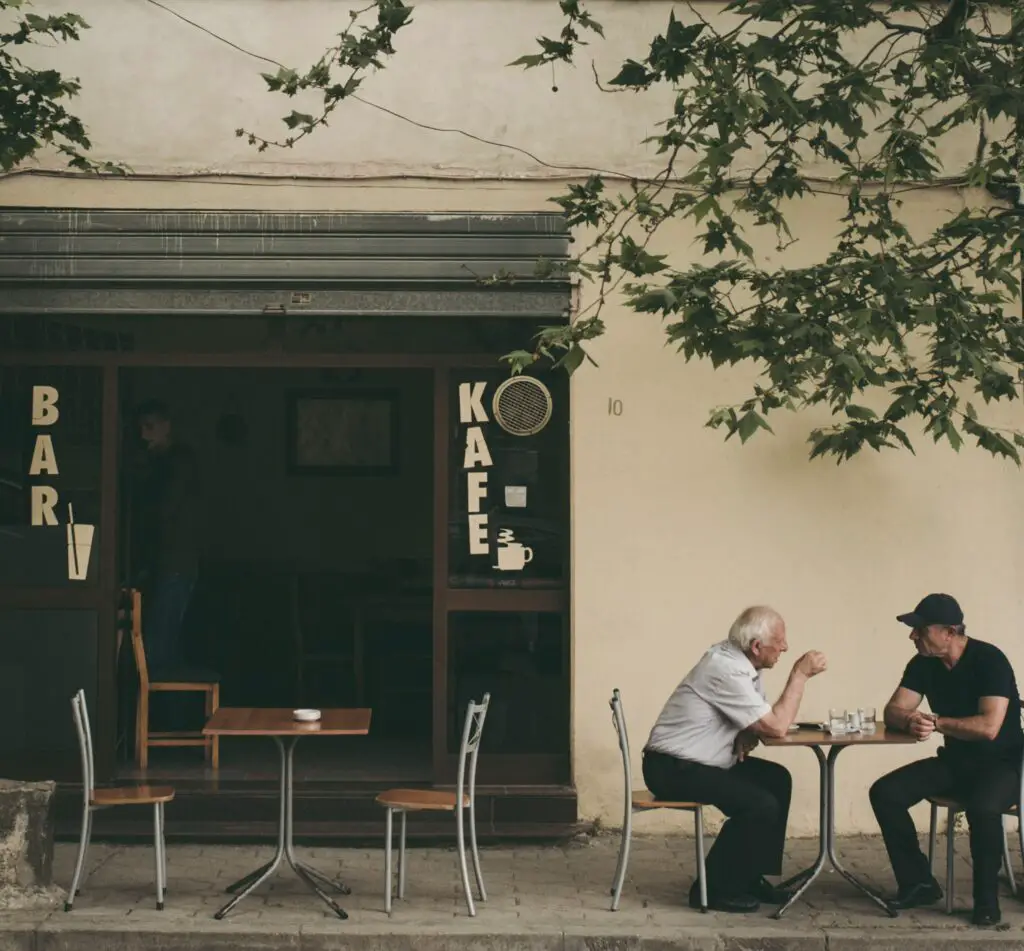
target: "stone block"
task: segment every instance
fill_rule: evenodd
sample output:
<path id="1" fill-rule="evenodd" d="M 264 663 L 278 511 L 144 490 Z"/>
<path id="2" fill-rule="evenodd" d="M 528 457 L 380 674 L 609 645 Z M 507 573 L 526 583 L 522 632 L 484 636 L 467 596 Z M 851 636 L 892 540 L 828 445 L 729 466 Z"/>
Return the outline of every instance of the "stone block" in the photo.
<path id="1" fill-rule="evenodd" d="M 0 890 L 14 889 L 35 890 L 52 885 L 53 863 L 53 826 L 51 807 L 56 784 L 52 782 L 22 782 L 0 779 Z"/>

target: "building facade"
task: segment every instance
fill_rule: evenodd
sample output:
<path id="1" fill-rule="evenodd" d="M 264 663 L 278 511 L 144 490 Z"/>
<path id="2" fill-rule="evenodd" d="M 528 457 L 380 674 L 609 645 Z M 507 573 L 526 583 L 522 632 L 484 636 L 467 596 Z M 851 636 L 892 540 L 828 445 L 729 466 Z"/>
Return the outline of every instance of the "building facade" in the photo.
<path id="1" fill-rule="evenodd" d="M 367 101 L 346 103 L 330 124 L 292 149 L 257 152 L 234 134 L 239 126 L 273 137 L 289 104 L 265 92 L 258 56 L 296 65 L 313 62 L 344 24 L 330 0 L 168 0 L 189 23 L 154 4 L 101 3 L 84 12 L 92 26 L 80 43 L 59 50 L 60 68 L 83 81 L 79 108 L 99 158 L 124 162 L 134 173 L 122 181 L 62 175 L 56 160 L 0 180 L 0 313 L 8 322 L 6 412 L 26 412 L 31 386 L 55 386 L 88 451 L 93 483 L 78 488 L 97 521 L 95 572 L 84 584 L 0 580 L 8 636 L 45 646 L 7 669 L 26 710 L 33 680 L 61 653 L 66 691 L 93 680 L 113 771 L 118 723 L 115 598 L 126 577 L 125 446 L 132 399 L 155 395 L 188 410 L 187 437 L 206 448 L 214 518 L 204 553 L 222 567 L 212 597 L 231 585 L 228 568 L 270 536 L 261 571 L 276 559 L 351 569 L 338 550 L 370 552 L 371 560 L 425 563 L 428 638 L 426 687 L 390 704 L 429 726 L 422 781 L 450 781 L 452 726 L 464 694 L 504 691 L 491 784 L 571 790 L 578 818 L 616 825 L 621 815 L 621 772 L 606 700 L 621 689 L 633 737 L 637 785 L 641 740 L 676 682 L 747 604 L 770 603 L 787 618 L 791 658 L 812 647 L 829 655 L 829 672 L 809 684 L 802 715 L 815 720 L 835 706 L 884 705 L 912 650 L 895 617 L 930 591 L 949 591 L 962 600 L 970 633 L 1001 645 L 1016 664 L 1024 659 L 1014 633 L 1023 547 L 1015 527 L 1020 474 L 980 451 L 951 452 L 918 438 L 917 453 L 865 454 L 842 466 L 807 459 L 811 415 L 774 421 L 776 431 L 742 447 L 703 427 L 709 409 L 745 396 L 748 373 L 688 363 L 666 346 L 659 321 L 610 305 L 607 332 L 571 383 L 545 378 L 553 409 L 550 424 L 523 442 L 476 414 L 474 385 L 491 400 L 503 376 L 494 359 L 537 326 L 588 304 L 590 289 L 535 279 L 529 265 L 536 256 L 567 257 L 570 244 L 550 199 L 592 168 L 643 176 L 659 168 L 641 146 L 666 102 L 600 92 L 585 64 L 573 71 L 521 73 L 504 66 L 559 26 L 556 7 L 525 0 L 431 0 L 418 5 L 392 62 L 362 88 Z M 400 392 L 399 455 L 423 460 L 422 468 L 343 505 L 351 480 L 324 491 L 289 468 L 295 396 L 365 393 Z M 594 3 L 609 40 L 587 48 L 602 71 L 643 49 L 667 18 L 671 2 Z M 921 751 L 897 748 L 852 752 L 840 771 L 839 831 L 872 831 L 867 789 L 873 779 Z M 485 511 L 516 515 L 520 488 L 543 509 L 517 531 L 536 560 L 508 570 L 497 567 L 497 520 L 479 570 L 458 562 Z M 842 201 L 820 196 L 793 208 L 791 261 L 812 261 L 832 240 Z M 817 768 L 809 753 L 772 752 L 794 772 L 793 832 L 811 834 L 817 826 Z M 243 465 L 218 426 L 224 417 L 242 417 L 252 447 L 280 411 L 281 440 Z M 498 485 L 517 490 L 477 512 L 478 423 L 493 442 Z M 909 195 L 904 213 L 919 227 L 976 196 L 953 189 Z M 660 232 L 656 248 L 682 260 L 696 252 L 692 233 L 677 225 Z M 401 645 L 382 649 L 376 689 L 368 672 L 363 695 L 384 696 Z M 289 696 L 280 683 L 239 676 L 236 697 Z M 974 142 L 951 142 L 944 158 L 952 168 L 970 158 Z M 787 663 L 768 677 L 769 692 L 781 690 Z M 44 482 L 18 470 L 15 492 Z M 500 270 L 518 278 L 498 288 L 485 279 Z M 281 468 L 277 483 L 250 474 Z M 75 394 L 91 409 L 76 421 Z M 46 743 L 26 732 L 21 746 Z M 408 549 L 387 542 L 415 536 Z"/>

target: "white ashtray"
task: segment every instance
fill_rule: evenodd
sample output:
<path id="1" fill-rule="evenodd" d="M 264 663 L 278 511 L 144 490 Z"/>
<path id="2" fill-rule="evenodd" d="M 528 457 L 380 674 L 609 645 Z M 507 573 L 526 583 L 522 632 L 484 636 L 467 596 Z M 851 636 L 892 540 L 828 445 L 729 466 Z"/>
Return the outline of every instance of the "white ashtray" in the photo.
<path id="1" fill-rule="evenodd" d="M 315 722 L 321 720 L 321 711 L 317 709 L 297 709 L 293 711 L 293 719 L 302 722 Z"/>

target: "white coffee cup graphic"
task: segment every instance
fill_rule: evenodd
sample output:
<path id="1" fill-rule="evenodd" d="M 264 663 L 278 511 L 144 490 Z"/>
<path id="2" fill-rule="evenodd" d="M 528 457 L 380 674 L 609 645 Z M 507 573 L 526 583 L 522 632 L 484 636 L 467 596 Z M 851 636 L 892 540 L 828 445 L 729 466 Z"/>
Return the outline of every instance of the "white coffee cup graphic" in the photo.
<path id="1" fill-rule="evenodd" d="M 77 523 L 66 525 L 66 536 L 68 552 L 68 579 L 73 580 L 85 580 L 87 576 L 95 529 L 94 525 Z"/>
<path id="2" fill-rule="evenodd" d="M 533 559 L 533 549 L 518 542 L 511 542 L 504 545 L 499 545 L 497 549 L 498 563 L 496 567 L 500 570 L 507 571 L 520 571 Z"/>

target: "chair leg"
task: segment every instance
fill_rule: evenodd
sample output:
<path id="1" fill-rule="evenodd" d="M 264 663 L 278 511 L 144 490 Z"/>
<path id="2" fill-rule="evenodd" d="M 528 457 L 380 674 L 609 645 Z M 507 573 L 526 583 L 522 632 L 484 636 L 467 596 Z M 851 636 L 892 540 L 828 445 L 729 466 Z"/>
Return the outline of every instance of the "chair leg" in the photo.
<path id="1" fill-rule="evenodd" d="M 398 872 L 398 884 L 397 895 L 399 899 L 405 899 L 406 865 L 406 842 L 407 820 L 407 813 L 403 810 L 400 814 L 399 845 Z"/>
<path id="2" fill-rule="evenodd" d="M 140 690 L 138 701 L 137 720 L 137 760 L 141 769 L 147 769 L 148 765 L 149 733 L 149 692 Z"/>
<path id="3" fill-rule="evenodd" d="M 930 806 L 930 818 L 928 848 L 928 854 L 927 852 L 929 874 L 934 875 L 934 860 L 937 842 L 938 810 L 939 806 L 933 803 Z"/>
<path id="4" fill-rule="evenodd" d="M 79 888 L 85 860 L 91 836 L 92 810 L 86 807 L 83 815 L 79 847 L 73 877 L 64 907 L 65 912 L 72 910 L 74 898 L 79 894 Z"/>
<path id="5" fill-rule="evenodd" d="M 467 904 L 468 912 L 470 917 L 475 917 L 476 911 L 471 891 L 468 870 L 466 850 L 464 822 L 464 809 L 456 809 L 455 817 L 457 826 L 457 847 L 461 876 Z"/>
<path id="6" fill-rule="evenodd" d="M 1004 819 L 1003 828 L 1003 863 L 1010 892 L 1013 896 L 1017 896 L 1018 890 L 1013 870 L 1008 838 Z"/>
<path id="7" fill-rule="evenodd" d="M 386 808 L 385 846 L 385 910 L 389 917 L 392 913 L 392 892 L 393 888 L 392 873 L 392 848 L 393 826 L 393 814 L 391 808 Z"/>
<path id="8" fill-rule="evenodd" d="M 469 813 L 470 823 L 470 842 L 472 859 L 475 877 L 478 889 L 479 901 L 487 901 L 487 896 L 482 874 L 481 865 L 478 848 L 475 807 L 475 797 L 471 800 Z"/>
<path id="9" fill-rule="evenodd" d="M 696 857 L 700 899 L 700 909 L 702 913 L 707 913 L 708 909 L 704 829 L 702 808 L 698 807 L 695 811 Z"/>
<path id="10" fill-rule="evenodd" d="M 154 845 L 156 872 L 156 893 L 157 897 L 156 906 L 158 910 L 162 910 L 164 906 L 164 880 L 163 835 L 161 816 L 161 804 L 157 802 L 154 806 Z"/>
<path id="11" fill-rule="evenodd" d="M 951 807 L 947 812 L 947 858 L 945 909 L 947 914 L 953 915 L 954 884 L 954 868 L 955 850 L 954 846 L 955 834 L 955 812 Z"/>
<path id="12" fill-rule="evenodd" d="M 619 853 L 615 876 L 612 887 L 612 894 L 611 911 L 617 911 L 618 909 L 626 873 L 631 842 L 631 825 L 632 811 L 630 810 L 624 817 Z"/>

